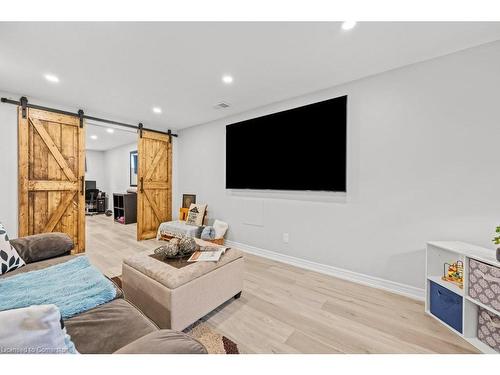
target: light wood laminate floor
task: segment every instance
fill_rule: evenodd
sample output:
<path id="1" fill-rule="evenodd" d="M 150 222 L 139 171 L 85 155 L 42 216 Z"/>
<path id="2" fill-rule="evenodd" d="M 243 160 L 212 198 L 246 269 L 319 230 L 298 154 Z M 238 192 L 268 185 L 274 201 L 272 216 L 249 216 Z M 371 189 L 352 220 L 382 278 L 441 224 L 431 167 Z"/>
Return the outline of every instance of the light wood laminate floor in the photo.
<path id="1" fill-rule="evenodd" d="M 245 255 L 244 289 L 240 299 L 228 301 L 203 319 L 216 330 L 236 342 L 243 353 L 477 353 L 476 349 L 433 319 L 425 314 L 423 303 L 395 294 L 298 268 L 252 255 Z M 136 224 L 125 225 L 114 223 L 112 218 L 100 215 L 87 218 L 87 254 L 92 262 L 108 276 L 120 276 L 122 259 L 139 252 L 151 251 L 158 244 L 153 240 L 136 242 Z"/>

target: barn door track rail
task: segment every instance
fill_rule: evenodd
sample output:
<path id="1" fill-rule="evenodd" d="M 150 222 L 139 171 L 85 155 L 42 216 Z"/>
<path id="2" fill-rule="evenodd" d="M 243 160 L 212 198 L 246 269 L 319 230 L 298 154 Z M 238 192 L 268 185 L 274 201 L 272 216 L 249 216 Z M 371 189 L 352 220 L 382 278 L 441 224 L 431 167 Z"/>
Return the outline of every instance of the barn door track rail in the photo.
<path id="1" fill-rule="evenodd" d="M 174 134 L 169 128 L 167 132 L 146 128 L 145 128 L 141 122 L 137 125 L 133 125 L 121 122 L 96 117 L 87 115 L 81 109 L 76 113 L 71 112 L 53 108 L 41 106 L 35 104 L 29 103 L 27 98 L 23 96 L 17 101 L 2 97 L 0 102 L 4 103 L 16 105 L 22 107 L 22 117 L 25 118 L 27 117 L 26 109 L 30 108 L 52 112 L 60 114 L 75 116 L 79 117 L 80 121 L 80 127 L 83 127 L 83 120 L 86 119 L 100 122 L 115 125 L 117 125 L 137 130 L 142 138 L 142 130 L 149 131 L 164 134 L 169 136 L 169 140 L 171 140 L 171 137 L 178 137 L 178 134 Z"/>

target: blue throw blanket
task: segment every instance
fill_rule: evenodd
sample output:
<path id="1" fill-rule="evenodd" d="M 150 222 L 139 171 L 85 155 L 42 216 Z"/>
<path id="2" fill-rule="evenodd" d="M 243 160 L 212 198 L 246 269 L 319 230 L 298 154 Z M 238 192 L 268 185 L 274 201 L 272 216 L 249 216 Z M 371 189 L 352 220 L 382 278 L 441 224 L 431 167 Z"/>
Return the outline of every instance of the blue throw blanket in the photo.
<path id="1" fill-rule="evenodd" d="M 0 280 L 0 311 L 5 310 L 25 307 L 33 305 L 54 304 L 58 306 L 63 318 L 68 318 L 110 301 L 116 297 L 116 290 L 113 283 L 94 267 L 89 262 L 86 256 L 79 256 L 69 261 L 42 269 L 17 275 Z"/>

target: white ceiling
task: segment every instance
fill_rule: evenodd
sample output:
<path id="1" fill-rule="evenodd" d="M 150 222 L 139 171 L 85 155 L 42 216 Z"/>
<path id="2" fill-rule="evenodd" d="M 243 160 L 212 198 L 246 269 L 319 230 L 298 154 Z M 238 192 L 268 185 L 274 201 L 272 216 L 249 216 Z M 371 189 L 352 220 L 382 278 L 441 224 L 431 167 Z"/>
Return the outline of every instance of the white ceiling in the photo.
<path id="1" fill-rule="evenodd" d="M 0 23 L 0 90 L 35 97 L 75 109 L 82 108 L 88 114 L 136 123 L 143 122 L 148 127 L 164 130 L 168 128 L 178 129 L 206 122 L 406 65 L 500 39 L 500 23 L 416 23 L 362 22 L 351 31 L 342 31 L 338 22 L 318 23 L 301 22 L 289 23 L 200 23 L 5 23 Z M 220 77 L 227 72 L 235 76 L 233 85 L 223 85 Z M 46 73 L 53 73 L 61 79 L 58 84 L 50 84 L 42 76 Z M 229 109 L 214 109 L 214 105 L 222 101 L 232 104 Z M 160 116 L 152 112 L 152 106 L 159 106 L 164 110 Z"/>
<path id="2" fill-rule="evenodd" d="M 122 130 L 123 128 L 105 126 L 93 124 L 87 121 L 86 125 L 86 149 L 89 150 L 103 151 L 110 150 L 117 147 L 137 142 L 138 136 L 136 132 L 128 130 Z M 114 129 L 113 133 L 108 133 L 106 129 Z M 97 136 L 97 139 L 91 139 L 92 135 Z"/>

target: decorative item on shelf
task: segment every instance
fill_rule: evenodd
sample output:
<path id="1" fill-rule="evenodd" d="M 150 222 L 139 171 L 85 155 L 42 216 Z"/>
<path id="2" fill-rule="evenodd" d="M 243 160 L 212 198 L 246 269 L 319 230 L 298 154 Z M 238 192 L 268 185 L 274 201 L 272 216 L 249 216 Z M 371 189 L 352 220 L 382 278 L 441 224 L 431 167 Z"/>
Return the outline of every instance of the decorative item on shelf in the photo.
<path id="1" fill-rule="evenodd" d="M 180 208 L 179 213 L 179 220 L 182 221 L 186 221 L 188 215 L 189 209 L 190 208 Z"/>
<path id="2" fill-rule="evenodd" d="M 495 237 L 491 240 L 493 241 L 495 245 L 500 245 L 500 226 L 497 226 L 495 230 Z M 496 252 L 496 258 L 500 263 L 500 247 L 497 247 Z"/>
<path id="3" fill-rule="evenodd" d="M 194 194 L 183 194 L 182 204 L 182 208 L 190 209 L 191 204 L 196 204 L 196 195 Z"/>
<path id="4" fill-rule="evenodd" d="M 458 261 L 452 264 L 444 263 L 442 280 L 445 281 L 450 282 L 456 285 L 463 290 L 463 261 Z"/>

